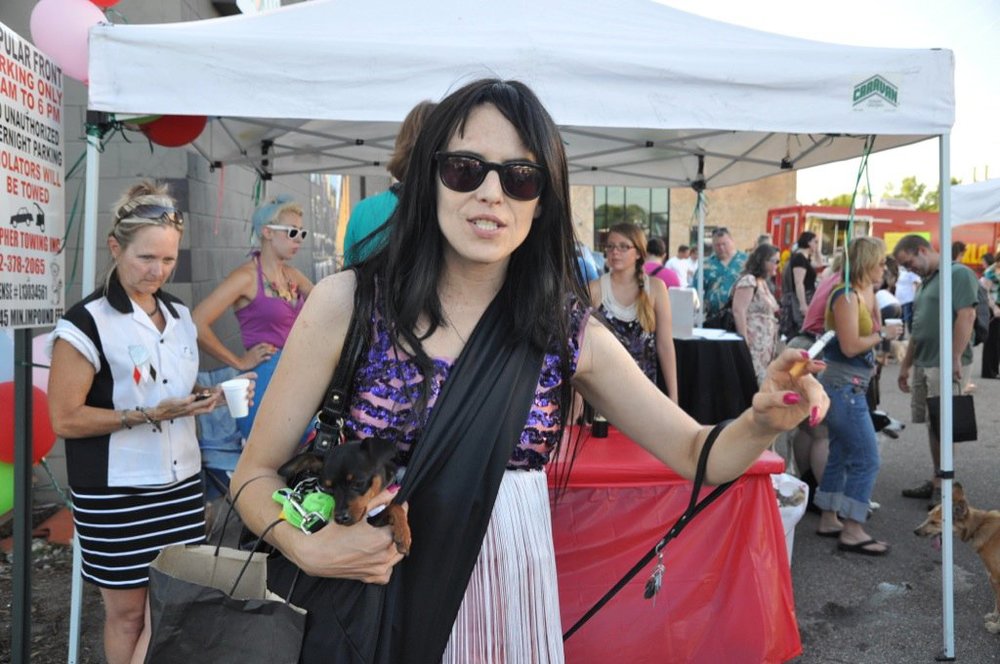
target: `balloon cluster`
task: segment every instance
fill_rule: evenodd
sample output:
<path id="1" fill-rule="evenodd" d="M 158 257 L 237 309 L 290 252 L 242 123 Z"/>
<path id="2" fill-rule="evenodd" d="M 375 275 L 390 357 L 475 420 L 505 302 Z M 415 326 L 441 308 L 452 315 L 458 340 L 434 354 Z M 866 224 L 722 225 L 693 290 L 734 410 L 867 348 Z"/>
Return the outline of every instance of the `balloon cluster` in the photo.
<path id="1" fill-rule="evenodd" d="M 0 516 L 12 508 L 14 496 L 14 412 L 13 354 L 13 343 L 6 331 L 0 331 Z M 49 421 L 46 389 L 49 370 L 37 368 L 33 370 L 32 405 L 32 462 L 37 463 L 48 454 L 57 439 Z M 46 336 L 38 336 L 33 341 L 33 356 L 43 362 L 47 356 L 44 350 Z"/>
<path id="2" fill-rule="evenodd" d="M 32 11 L 30 19 L 30 31 L 34 44 L 57 64 L 65 74 L 86 84 L 88 80 L 89 55 L 88 50 L 88 35 L 90 28 L 107 21 L 102 10 L 116 5 L 120 0 L 39 0 Z M 135 126 L 152 142 L 165 147 L 178 147 L 191 142 L 199 136 L 207 123 L 207 116 L 164 115 L 160 116 L 145 116 L 140 121 L 126 122 L 127 127 Z"/>

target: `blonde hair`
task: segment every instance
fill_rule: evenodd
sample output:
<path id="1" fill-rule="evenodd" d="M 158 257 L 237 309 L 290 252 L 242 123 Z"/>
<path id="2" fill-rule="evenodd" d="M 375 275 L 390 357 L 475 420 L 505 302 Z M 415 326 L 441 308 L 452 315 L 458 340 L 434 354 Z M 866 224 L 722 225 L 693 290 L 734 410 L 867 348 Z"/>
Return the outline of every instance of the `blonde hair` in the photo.
<path id="1" fill-rule="evenodd" d="M 637 311 L 637 318 L 643 331 L 650 333 L 656 330 L 655 313 L 652 300 L 646 288 L 647 278 L 644 268 L 647 256 L 646 251 L 647 243 L 645 233 L 639 226 L 626 222 L 611 226 L 608 230 L 609 235 L 613 233 L 624 236 L 636 247 L 637 257 L 635 264 L 635 275 L 639 288 L 639 295 L 636 303 Z"/>
<path id="2" fill-rule="evenodd" d="M 151 226 L 170 227 L 183 236 L 183 221 L 178 211 L 174 216 L 165 215 L 158 218 L 151 218 L 130 216 L 131 212 L 142 205 L 157 205 L 166 208 L 176 208 L 176 200 L 169 195 L 169 187 L 165 184 L 148 180 L 144 180 L 131 186 L 115 203 L 112 209 L 113 223 L 107 237 L 114 239 L 122 250 L 126 250 L 135 239 L 140 230 Z M 104 292 L 108 290 L 111 278 L 117 267 L 117 263 L 112 259 L 106 269 L 103 278 Z"/>
<path id="3" fill-rule="evenodd" d="M 848 259 L 845 269 L 849 274 L 850 284 L 855 288 L 866 285 L 869 272 L 876 267 L 886 256 L 885 244 L 881 238 L 864 236 L 856 238 L 849 244 L 847 253 Z"/>

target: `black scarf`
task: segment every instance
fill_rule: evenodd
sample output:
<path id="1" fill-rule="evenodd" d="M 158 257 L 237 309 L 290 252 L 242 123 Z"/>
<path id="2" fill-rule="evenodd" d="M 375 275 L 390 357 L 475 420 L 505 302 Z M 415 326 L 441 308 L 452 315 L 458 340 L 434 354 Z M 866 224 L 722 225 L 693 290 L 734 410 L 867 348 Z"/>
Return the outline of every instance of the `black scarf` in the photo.
<path id="1" fill-rule="evenodd" d="M 412 553 L 394 569 L 389 586 L 379 586 L 353 581 L 301 576 L 290 601 L 309 611 L 301 662 L 401 664 L 439 662 L 444 650 L 481 547 L 506 465 L 523 429 L 540 374 L 543 352 L 528 341 L 511 345 L 509 320 L 504 317 L 499 298 L 495 298 L 480 320 L 442 388 L 420 441 L 416 444 L 396 502 L 408 501 L 413 542 Z M 284 596 L 291 583 L 296 568 L 282 558 L 274 558 L 268 585 Z"/>

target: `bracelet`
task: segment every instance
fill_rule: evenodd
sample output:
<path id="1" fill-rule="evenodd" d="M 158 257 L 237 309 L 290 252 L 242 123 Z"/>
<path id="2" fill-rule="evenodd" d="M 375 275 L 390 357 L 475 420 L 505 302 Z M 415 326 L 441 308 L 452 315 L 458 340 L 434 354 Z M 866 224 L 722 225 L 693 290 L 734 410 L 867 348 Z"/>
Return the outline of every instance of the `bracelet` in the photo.
<path id="1" fill-rule="evenodd" d="M 131 430 L 132 426 L 128 424 L 127 417 L 128 410 L 122 410 L 120 416 L 120 421 L 121 429 Z"/>
<path id="2" fill-rule="evenodd" d="M 141 407 L 136 407 L 136 411 L 138 411 L 143 417 L 146 423 L 152 426 L 154 430 L 158 432 L 162 432 L 160 421 L 153 418 L 148 413 L 145 408 Z"/>

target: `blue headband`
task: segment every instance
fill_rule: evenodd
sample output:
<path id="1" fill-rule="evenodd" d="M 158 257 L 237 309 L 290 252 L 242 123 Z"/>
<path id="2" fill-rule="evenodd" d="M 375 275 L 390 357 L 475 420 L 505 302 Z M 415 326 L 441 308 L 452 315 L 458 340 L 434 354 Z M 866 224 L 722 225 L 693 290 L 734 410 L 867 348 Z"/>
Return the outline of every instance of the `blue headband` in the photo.
<path id="1" fill-rule="evenodd" d="M 264 226 L 276 222 L 276 217 L 279 209 L 285 205 L 293 201 L 293 196 L 286 194 L 279 194 L 266 203 L 257 208 L 252 217 L 253 235 L 259 237 Z"/>

